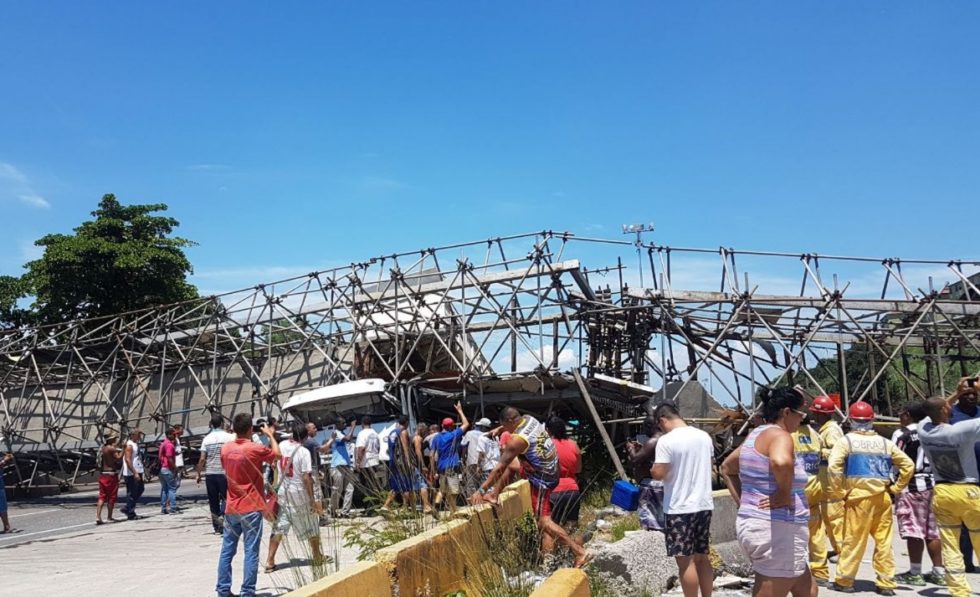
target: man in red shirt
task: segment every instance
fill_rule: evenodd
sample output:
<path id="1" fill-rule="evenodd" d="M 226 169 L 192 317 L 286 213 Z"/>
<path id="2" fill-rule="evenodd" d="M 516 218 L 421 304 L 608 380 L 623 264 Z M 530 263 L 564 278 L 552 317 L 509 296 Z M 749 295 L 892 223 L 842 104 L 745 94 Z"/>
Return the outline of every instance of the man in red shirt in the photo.
<path id="1" fill-rule="evenodd" d="M 176 450 L 173 442 L 174 434 L 174 428 L 168 428 L 165 438 L 158 448 L 158 454 L 160 466 L 159 482 L 160 486 L 160 501 L 162 514 L 176 513 Z"/>
<path id="2" fill-rule="evenodd" d="M 241 597 L 254 597 L 257 578 L 262 531 L 262 521 L 266 508 L 265 486 L 262 471 L 263 465 L 272 463 L 282 456 L 272 427 L 263 425 L 260 431 L 269 439 L 269 447 L 251 441 L 252 429 L 252 419 L 249 413 L 239 413 L 233 417 L 233 429 L 236 435 L 235 441 L 225 443 L 221 450 L 221 461 L 227 479 L 227 498 L 225 512 L 223 542 L 218 567 L 218 578 L 216 588 L 218 597 L 229 597 L 231 593 L 232 572 L 231 563 L 237 549 L 239 538 L 244 536 L 244 566 Z"/>

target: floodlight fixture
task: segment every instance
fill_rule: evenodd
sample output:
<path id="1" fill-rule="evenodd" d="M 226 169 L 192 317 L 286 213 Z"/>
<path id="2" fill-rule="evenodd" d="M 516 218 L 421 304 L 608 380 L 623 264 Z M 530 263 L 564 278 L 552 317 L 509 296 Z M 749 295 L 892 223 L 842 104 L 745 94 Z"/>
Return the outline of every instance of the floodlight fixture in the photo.
<path id="1" fill-rule="evenodd" d="M 643 232 L 654 232 L 654 225 L 652 222 L 646 224 L 642 223 L 626 224 L 622 225 L 623 234 L 636 234 L 636 247 L 641 289 L 644 285 L 643 276 L 643 266 L 641 250 Z"/>
<path id="2" fill-rule="evenodd" d="M 640 234 L 643 232 L 650 232 L 654 231 L 654 224 L 650 223 L 646 224 L 639 223 L 637 224 L 626 224 L 622 225 L 623 234 Z"/>

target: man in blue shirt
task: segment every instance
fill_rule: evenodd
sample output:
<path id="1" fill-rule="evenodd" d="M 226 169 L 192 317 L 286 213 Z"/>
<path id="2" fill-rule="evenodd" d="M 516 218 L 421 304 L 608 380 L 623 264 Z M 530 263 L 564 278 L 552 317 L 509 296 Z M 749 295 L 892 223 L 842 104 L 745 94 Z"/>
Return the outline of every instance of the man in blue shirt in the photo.
<path id="1" fill-rule="evenodd" d="M 338 415 L 335 429 L 320 451 L 325 452 L 332 450 L 330 474 L 331 482 L 331 516 L 349 517 L 354 495 L 354 475 L 351 467 L 352 463 L 348 447 L 353 438 L 355 427 L 352 420 L 349 430 L 345 433 L 343 432 L 347 427 L 345 419 Z M 341 508 L 341 496 L 343 496 L 343 500 Z"/>
<path id="2" fill-rule="evenodd" d="M 456 429 L 454 420 L 448 416 L 442 422 L 442 431 L 431 440 L 430 465 L 430 470 L 433 475 L 438 474 L 440 493 L 435 498 L 437 508 L 443 496 L 447 499 L 450 513 L 454 514 L 457 507 L 457 498 L 460 492 L 460 474 L 461 470 L 460 453 L 461 441 L 470 424 L 458 401 L 454 407 L 461 420 L 461 426 Z"/>
<path id="3" fill-rule="evenodd" d="M 976 390 L 961 395 L 956 403 L 952 408 L 950 414 L 950 423 L 954 424 L 963 421 L 971 420 L 980 417 L 980 408 L 978 408 L 978 395 Z M 973 547 L 969 534 L 964 525 L 961 529 L 960 540 L 960 549 L 964 559 L 966 573 L 974 573 L 976 568 L 973 562 Z M 974 444 L 974 451 L 977 457 L 978 464 L 980 464 L 980 441 Z"/>

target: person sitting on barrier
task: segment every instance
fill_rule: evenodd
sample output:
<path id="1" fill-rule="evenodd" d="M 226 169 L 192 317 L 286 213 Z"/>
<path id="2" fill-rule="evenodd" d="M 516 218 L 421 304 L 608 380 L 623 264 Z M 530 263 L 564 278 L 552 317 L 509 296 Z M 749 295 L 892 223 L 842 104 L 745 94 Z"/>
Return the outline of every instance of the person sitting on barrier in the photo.
<path id="1" fill-rule="evenodd" d="M 961 527 L 965 526 L 971 536 L 974 550 L 980 549 L 980 490 L 977 486 L 980 481 L 977 471 L 977 457 L 973 447 L 980 438 L 980 418 L 950 424 L 951 406 L 965 394 L 977 391 L 976 378 L 963 378 L 950 398 L 931 398 L 924 404 L 927 417 L 919 424 L 919 443 L 931 463 L 934 480 L 932 507 L 938 524 L 947 584 L 952 597 L 968 597 L 971 593 L 971 587 L 965 575 L 964 559 L 960 550 Z"/>
<path id="2" fill-rule="evenodd" d="M 808 565 L 808 527 L 810 515 L 805 492 L 808 482 L 805 454 L 795 454 L 793 434 L 799 431 L 805 416 L 803 395 L 793 388 L 786 387 L 775 389 L 763 389 L 760 395 L 763 424 L 753 429 L 741 445 L 727 457 L 722 466 L 724 479 L 734 500 L 739 505 L 736 527 L 738 543 L 750 561 L 756 575 L 753 595 L 769 597 L 783 597 L 791 592 L 797 597 L 817 595 L 817 587 Z M 812 472 L 816 473 L 817 463 L 813 461 Z"/>
<path id="3" fill-rule="evenodd" d="M 877 434 L 873 428 L 874 412 L 870 404 L 860 401 L 852 403 L 848 412 L 853 430 L 835 445 L 828 462 L 830 489 L 829 499 L 844 499 L 845 531 L 833 587 L 835 591 L 849 593 L 854 592 L 855 578 L 866 550 L 868 538 L 873 537 L 875 544 L 873 564 L 876 575 L 876 593 L 883 595 L 893 595 L 896 587 L 893 542 L 892 496 L 897 495 L 908 485 L 915 468 L 913 461 L 891 441 Z M 893 466 L 900 472 L 893 483 L 891 476 Z"/>
<path id="4" fill-rule="evenodd" d="M 557 451 L 543 424 L 529 415 L 522 416 L 516 408 L 506 406 L 500 414 L 501 427 L 511 435 L 503 447 L 499 462 L 469 501 L 474 504 L 486 502 L 495 503 L 507 478 L 505 474 L 516 459 L 524 463 L 531 489 L 532 505 L 541 531 L 551 536 L 552 540 L 567 546 L 575 556 L 575 567 L 582 568 L 589 562 L 585 548 L 575 542 L 563 528 L 551 519 L 550 494 L 559 482 L 559 467 Z"/>
<path id="5" fill-rule="evenodd" d="M 633 477 L 640 489 L 638 512 L 641 527 L 647 530 L 664 531 L 664 489 L 662 481 L 654 480 L 651 476 L 651 471 L 655 459 L 657 441 L 663 434 L 656 419 L 651 415 L 644 419 L 642 426 L 646 439 L 642 444 L 636 441 L 630 441 L 626 444 L 629 461 L 633 468 Z"/>

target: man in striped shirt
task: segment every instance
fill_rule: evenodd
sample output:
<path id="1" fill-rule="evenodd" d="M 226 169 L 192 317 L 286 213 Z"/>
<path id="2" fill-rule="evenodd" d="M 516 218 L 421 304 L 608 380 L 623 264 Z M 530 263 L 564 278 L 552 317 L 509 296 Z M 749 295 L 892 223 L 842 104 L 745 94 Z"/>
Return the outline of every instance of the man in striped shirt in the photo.
<path id="1" fill-rule="evenodd" d="M 905 406 L 899 415 L 902 426 L 893 436 L 893 442 L 916 464 L 912 480 L 896 499 L 895 509 L 900 535 L 907 543 L 911 570 L 895 577 L 898 583 L 915 586 L 925 586 L 926 581 L 942 586 L 946 585 L 936 515 L 931 509 L 934 481 L 929 461 L 920 445 L 918 434 L 918 423 L 927 416 L 923 403 L 915 403 Z M 927 549 L 933 565 L 932 571 L 926 575 L 921 574 L 923 549 Z"/>
<path id="2" fill-rule="evenodd" d="M 235 440 L 235 436 L 223 430 L 223 417 L 215 412 L 211 417 L 209 434 L 203 439 L 201 448 L 202 454 L 197 463 L 197 483 L 201 484 L 203 471 L 205 475 L 207 492 L 213 528 L 215 533 L 219 535 L 223 533 L 223 520 L 227 489 L 227 482 L 224 469 L 221 463 L 221 450 L 224 444 Z"/>

